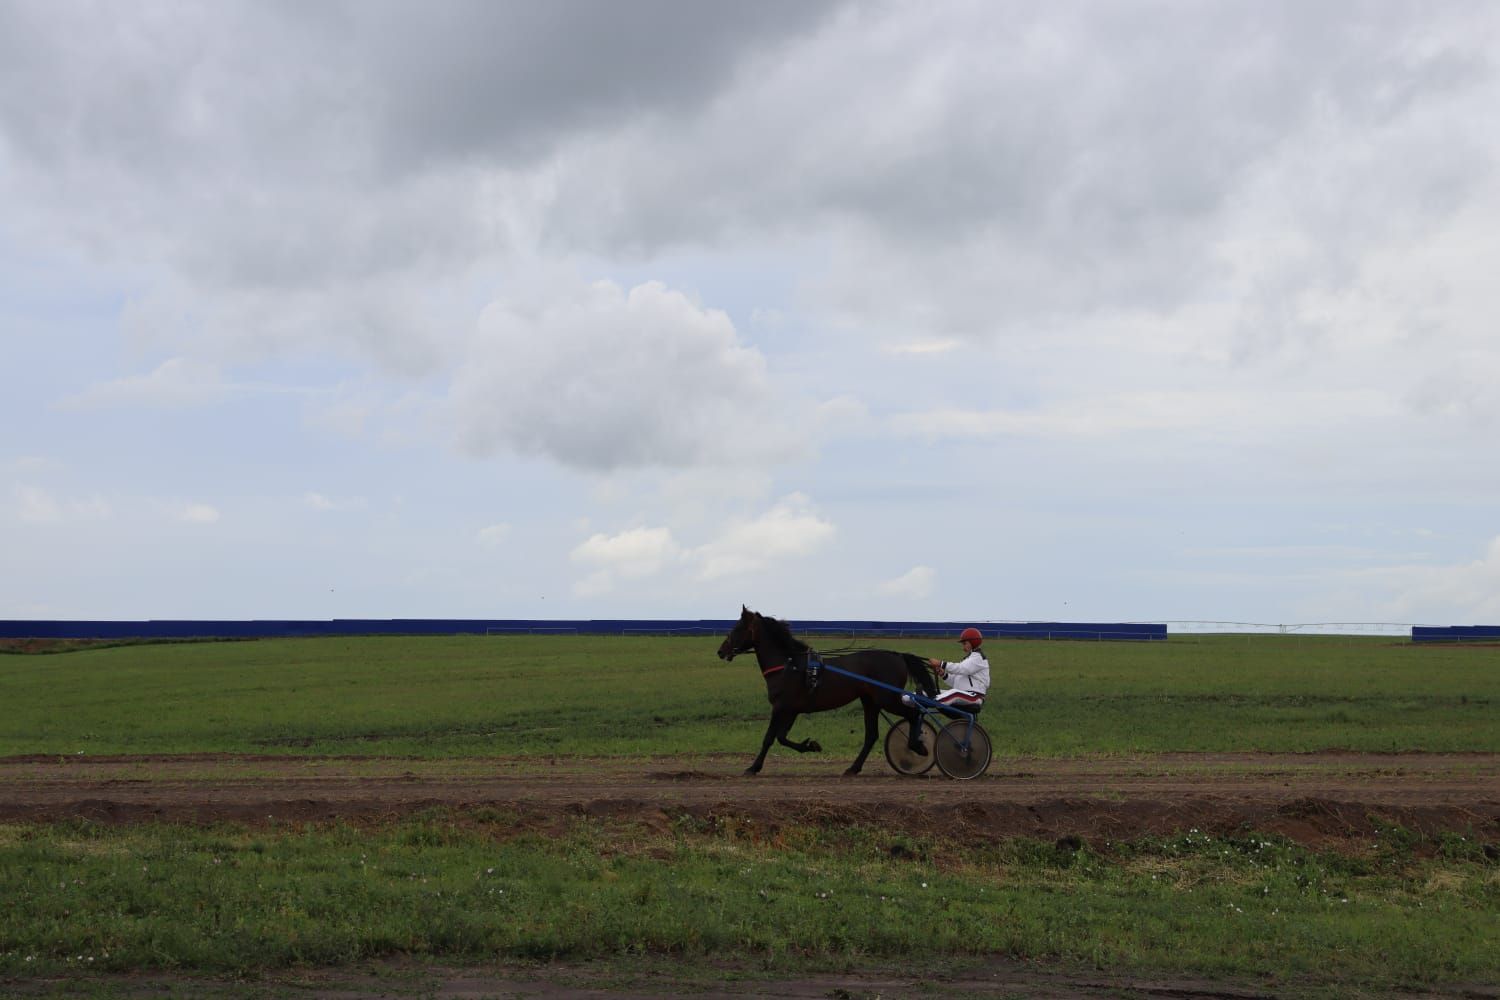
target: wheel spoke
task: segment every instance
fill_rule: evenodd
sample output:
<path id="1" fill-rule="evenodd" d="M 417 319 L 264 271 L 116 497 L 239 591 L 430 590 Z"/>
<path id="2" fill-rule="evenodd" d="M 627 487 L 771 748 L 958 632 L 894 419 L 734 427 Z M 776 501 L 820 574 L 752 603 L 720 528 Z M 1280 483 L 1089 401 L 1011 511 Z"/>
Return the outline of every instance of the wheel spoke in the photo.
<path id="1" fill-rule="evenodd" d="M 927 717 L 922 716 L 922 727 L 923 741 L 928 751 L 926 755 L 919 755 L 911 751 L 908 744 L 909 724 L 904 718 L 890 725 L 884 744 L 885 754 L 889 763 L 894 770 L 903 775 L 921 775 L 932 767 L 938 735 L 936 728 Z"/>
<path id="2" fill-rule="evenodd" d="M 977 722 L 972 724 L 962 719 L 955 719 L 948 722 L 938 734 L 934 755 L 939 768 L 949 777 L 961 780 L 971 779 L 983 773 L 989 765 L 992 752 L 990 741 L 986 732 Z"/>

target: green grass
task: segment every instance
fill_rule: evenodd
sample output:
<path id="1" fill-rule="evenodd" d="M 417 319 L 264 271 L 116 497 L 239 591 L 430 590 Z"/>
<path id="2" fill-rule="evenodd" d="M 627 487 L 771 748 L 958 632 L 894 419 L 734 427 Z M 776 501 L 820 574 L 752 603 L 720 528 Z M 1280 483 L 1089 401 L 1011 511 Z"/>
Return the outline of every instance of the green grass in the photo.
<path id="1" fill-rule="evenodd" d="M 0 897 L 8 901 L 0 930 L 0 977 L 153 969 L 229 973 L 304 966 L 342 966 L 399 954 L 462 962 L 666 955 L 783 967 L 849 967 L 901 960 L 926 968 L 936 961 L 997 955 L 1129 972 L 1386 987 L 1500 980 L 1500 868 L 1457 836 L 1443 840 L 1437 857 L 1421 857 L 1416 837 L 1394 838 L 1391 850 L 1361 858 L 1313 852 L 1281 840 L 1248 835 L 1223 840 L 1192 831 L 1170 839 L 1076 848 L 1024 840 L 966 848 L 859 828 L 766 830 L 729 819 L 679 818 L 668 832 L 578 819 L 563 829 L 529 833 L 500 811 L 434 814 L 379 828 L 0 826 Z"/>
<path id="2" fill-rule="evenodd" d="M 48 655 L 0 655 L 0 754 L 245 752 L 396 755 L 423 757 L 526 754 L 633 754 L 747 751 L 757 746 L 768 716 L 762 680 L 749 657 L 727 664 L 716 659 L 717 638 L 499 637 L 375 637 L 119 646 Z M 1179 638 L 1157 643 L 991 642 L 994 681 L 984 720 L 1000 755 L 1243 750 L 1500 750 L 1500 649 L 1417 646 L 1384 638 L 1227 636 Z M 859 741 L 859 710 L 848 708 L 799 720 L 795 735 L 817 737 L 832 752 L 853 752 Z M 929 655 L 952 655 L 952 643 L 889 639 L 881 644 Z"/>
<path id="3" fill-rule="evenodd" d="M 995 956 L 1128 974 L 1197 976 L 1328 995 L 1500 980 L 1500 869 L 1479 845 L 1452 834 L 1434 843 L 1393 827 L 1359 857 L 1320 853 L 1254 834 L 1215 839 L 1192 831 L 1167 839 L 1071 847 L 1020 840 L 974 846 L 852 828 L 782 827 L 674 815 L 672 830 L 577 819 L 537 832 L 506 811 L 475 810 L 359 827 L 0 825 L 0 984 L 49 976 L 92 990 L 101 971 L 236 975 L 308 967 L 345 969 L 388 956 L 467 964 L 506 960 L 729 962 L 767 969 L 900 967 L 922 973 Z M 509 637 L 328 639 L 114 646 L 47 655 L 0 655 L 0 754 L 247 752 L 416 756 L 463 768 L 484 755 L 750 754 L 766 725 L 765 689 L 752 661 L 718 662 L 715 639 Z M 1500 750 L 1500 648 L 1416 647 L 1384 638 L 1231 636 L 1180 638 L 1155 644 L 992 642 L 994 685 L 984 719 L 1000 755 L 1243 750 Z M 817 736 L 832 754 L 854 753 L 861 722 L 855 708 L 800 720 L 795 736 Z M 930 655 L 951 655 L 952 643 L 894 639 L 882 644 Z"/>

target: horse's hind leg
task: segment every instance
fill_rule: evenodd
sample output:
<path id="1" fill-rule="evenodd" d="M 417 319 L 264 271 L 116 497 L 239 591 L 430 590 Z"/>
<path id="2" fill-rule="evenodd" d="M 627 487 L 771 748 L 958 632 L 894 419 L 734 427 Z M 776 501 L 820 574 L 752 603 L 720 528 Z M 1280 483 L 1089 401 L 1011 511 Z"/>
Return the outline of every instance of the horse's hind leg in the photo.
<path id="1" fill-rule="evenodd" d="M 915 707 L 904 707 L 902 714 L 908 724 L 908 749 L 920 756 L 927 756 L 929 751 L 923 740 L 923 732 L 927 727 L 923 725 L 923 713 Z"/>
<path id="2" fill-rule="evenodd" d="M 769 749 L 773 742 L 779 739 L 784 743 L 786 733 L 795 719 L 796 713 L 778 709 L 773 712 L 763 739 L 762 747 L 754 761 L 745 771 L 744 775 L 754 775 L 759 773 L 762 768 Z"/>
<path id="3" fill-rule="evenodd" d="M 844 772 L 846 776 L 859 775 L 866 759 L 878 737 L 879 710 L 872 699 L 866 697 L 861 699 L 865 715 L 865 737 L 863 747 L 854 762 Z"/>

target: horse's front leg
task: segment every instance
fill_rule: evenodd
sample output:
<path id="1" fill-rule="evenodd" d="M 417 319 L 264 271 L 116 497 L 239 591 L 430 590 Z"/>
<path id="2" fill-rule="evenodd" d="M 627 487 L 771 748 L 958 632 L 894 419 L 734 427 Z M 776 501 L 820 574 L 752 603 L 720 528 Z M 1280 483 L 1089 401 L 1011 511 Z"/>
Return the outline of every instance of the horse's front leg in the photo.
<path id="1" fill-rule="evenodd" d="M 773 710 L 759 753 L 752 764 L 743 773 L 748 776 L 758 774 L 762 768 L 770 746 L 778 739 L 785 743 L 785 736 L 797 714 L 780 708 Z"/>
<path id="2" fill-rule="evenodd" d="M 808 739 L 798 742 L 791 742 L 788 737 L 790 729 L 795 720 L 795 713 L 786 728 L 780 735 L 778 739 L 781 744 L 800 753 L 815 752 L 821 752 L 822 747 L 815 739 Z"/>
<path id="3" fill-rule="evenodd" d="M 865 725 L 865 737 L 863 747 L 854 762 L 843 772 L 847 776 L 854 776 L 860 773 L 865 761 L 878 737 L 878 731 L 879 711 L 872 697 L 862 695 L 861 700 L 864 709 Z"/>

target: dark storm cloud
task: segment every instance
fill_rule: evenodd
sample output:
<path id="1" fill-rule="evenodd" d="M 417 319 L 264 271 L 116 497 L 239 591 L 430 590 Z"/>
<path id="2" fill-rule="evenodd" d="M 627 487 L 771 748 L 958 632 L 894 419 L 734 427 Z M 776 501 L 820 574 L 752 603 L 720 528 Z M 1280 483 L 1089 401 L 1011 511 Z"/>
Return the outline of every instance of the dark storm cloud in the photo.
<path id="1" fill-rule="evenodd" d="M 0 5 L 0 126 L 20 150 L 51 160 L 71 149 L 109 157 L 128 167 L 167 161 L 200 143 L 241 136 L 235 154 L 259 150 L 253 161 L 296 166 L 298 146 L 377 140 L 383 151 L 406 161 L 482 154 L 507 158 L 536 150 L 572 128 L 659 109 L 682 111 L 710 99 L 729 82 L 744 58 L 814 25 L 834 6 L 826 0 L 772 0 L 750 4 L 695 3 L 684 0 L 555 0 L 545 3 L 504 3 L 464 0 L 433 4 L 370 2 L 303 4 L 130 5 L 22 1 Z"/>
<path id="2" fill-rule="evenodd" d="M 829 4 L 786 0 L 751 4 L 586 0 L 540 3 L 447 3 L 194 4 L 22 3 L 0 5 L 0 184 L 15 187 L 17 201 L 37 202 L 47 215 L 37 231 L 122 259 L 165 261 L 193 283 L 254 288 L 316 285 L 436 267 L 450 269 L 504 246 L 503 226 L 489 224 L 481 190 L 488 173 L 523 166 L 575 133 L 655 114 L 686 115 L 730 85 L 744 60 L 819 22 Z"/>
<path id="3" fill-rule="evenodd" d="M 825 0 L 775 0 L 751 3 L 705 3 L 694 0 L 572 0 L 560 3 L 502 3 L 470 0 L 418 7 L 400 2 L 361 7 L 361 33 L 369 37 L 370 66 L 379 72 L 386 105 L 380 114 L 385 151 L 401 160 L 483 156 L 507 162 L 533 155 L 561 134 L 579 127 L 609 126 L 639 114 L 683 114 L 715 96 L 732 78 L 745 58 L 816 25 L 834 6 Z"/>
<path id="4" fill-rule="evenodd" d="M 685 262 L 671 282 L 690 292 L 696 267 L 726 271 L 770 261 L 793 279 L 807 329 L 855 328 L 887 341 L 1066 337 L 1099 316 L 1219 307 L 1247 330 L 1230 353 L 1249 358 L 1313 338 L 1320 314 L 1299 301 L 1349 284 L 1372 254 L 1409 245 L 1464 214 L 1493 181 L 1493 140 L 1474 125 L 1489 113 L 1496 18 L 1484 4 L 1249 2 L 831 4 L 576 0 L 564 2 L 138 4 L 0 1 L 0 196 L 21 239 L 66 241 L 131 275 L 130 326 L 213 358 L 331 350 L 413 376 L 458 368 L 475 302 L 511 296 L 536 264 L 590 269 L 579 277 L 651 276 L 670 253 Z M 692 464 L 700 441 L 612 386 L 625 408 L 589 414 L 486 411 L 472 422 L 484 454 L 515 446 L 597 467 L 611 434 L 644 427 L 634 458 Z M 602 321 L 566 338 L 556 325 L 515 321 L 486 347 L 487 370 L 501 379 L 532 343 L 630 343 L 635 326 Z M 744 376 L 728 351 L 706 354 L 699 377 Z M 702 342 L 689 322 L 663 352 Z M 555 306 L 579 299 L 570 285 Z"/>
<path id="5" fill-rule="evenodd" d="M 793 68 L 764 81 L 764 93 L 743 89 L 704 118 L 609 151 L 617 160 L 582 171 L 577 190 L 564 189 L 558 220 L 580 242 L 649 253 L 655 246 L 708 241 L 752 224 L 818 216 L 866 224 L 894 241 L 945 245 L 986 234 L 1023 239 L 1032 254 L 1112 259 L 1145 243 L 1202 235 L 1192 227 L 1213 218 L 1261 164 L 1321 115 L 1359 130 L 1377 129 L 1433 95 L 1464 86 L 1482 75 L 1483 63 L 1446 45 L 1417 43 L 1432 12 L 1407 4 L 1320 5 L 1257 3 L 1202 5 L 1139 3 L 1077 6 L 1029 4 L 851 12 L 789 64 Z M 910 45 L 891 42 L 881 20 L 906 21 Z"/>

